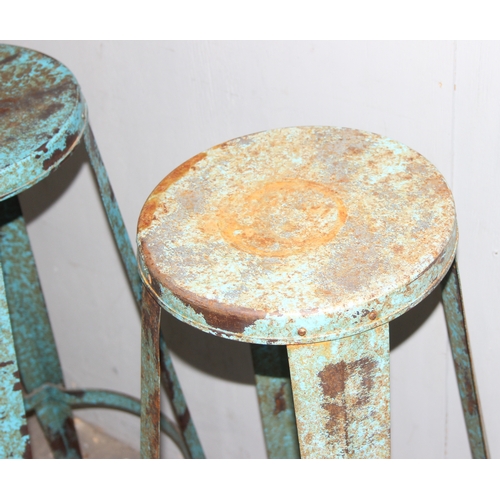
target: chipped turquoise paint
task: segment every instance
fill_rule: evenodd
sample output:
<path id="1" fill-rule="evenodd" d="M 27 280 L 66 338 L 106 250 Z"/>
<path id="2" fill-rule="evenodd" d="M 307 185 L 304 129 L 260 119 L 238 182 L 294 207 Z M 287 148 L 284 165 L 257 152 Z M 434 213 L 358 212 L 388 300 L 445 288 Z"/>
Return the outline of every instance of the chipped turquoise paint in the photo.
<path id="1" fill-rule="evenodd" d="M 188 161 L 164 179 L 146 201 L 139 222 L 137 239 L 139 266 L 143 281 L 165 309 L 181 320 L 209 333 L 244 342 L 283 345 L 326 341 L 351 335 L 379 326 L 400 315 L 425 297 L 440 281 L 453 261 L 458 239 L 453 199 L 444 179 L 425 158 L 400 143 L 370 133 L 331 127 L 299 127 L 268 131 L 233 140 L 210 149 Z M 238 325 L 231 324 L 231 317 L 245 317 Z M 300 328 L 306 329 L 306 336 L 297 335 Z"/>
<path id="2" fill-rule="evenodd" d="M 456 251 L 457 240 L 455 231 L 454 239 L 455 245 L 447 247 L 446 252 L 438 261 L 417 279 L 389 295 L 384 295 L 364 304 L 354 306 L 345 310 L 322 313 L 314 315 L 268 315 L 263 319 L 259 319 L 239 333 L 227 331 L 209 324 L 201 313 L 197 313 L 190 305 L 185 303 L 161 284 L 155 284 L 156 290 L 161 290 L 157 297 L 162 307 L 178 319 L 208 333 L 228 339 L 246 342 L 277 345 L 306 344 L 325 341 L 357 334 L 384 324 L 394 319 L 413 307 L 430 294 L 440 282 L 453 262 Z M 144 263 L 140 260 L 141 272 L 146 285 L 154 293 L 145 274 L 148 272 Z M 372 321 L 369 316 L 370 311 L 380 311 L 383 303 L 382 314 Z M 305 328 L 307 332 L 306 336 L 299 336 L 299 328 Z"/>
<path id="3" fill-rule="evenodd" d="M 64 386 L 61 367 L 43 295 L 38 277 L 36 266 L 25 224 L 17 197 L 12 197 L 0 202 L 0 258 L 5 278 L 5 288 L 9 309 L 17 360 L 24 389 L 29 393 L 46 383 Z M 61 403 L 54 407 L 42 407 L 37 413 L 38 420 L 47 437 L 56 458 L 81 458 L 79 447 L 70 408 Z"/>
<path id="4" fill-rule="evenodd" d="M 268 458 L 273 459 L 295 459 L 300 458 L 300 454 L 292 393 L 286 348 L 279 346 L 256 345 L 251 345 L 256 386 Z"/>
<path id="5" fill-rule="evenodd" d="M 8 307 L 4 287 L 3 273 L 0 267 L 0 458 L 23 458 L 30 443 L 27 427 L 19 374 L 15 352 Z"/>
<path id="6" fill-rule="evenodd" d="M 182 435 L 186 442 L 189 454 L 185 454 L 185 458 L 201 459 L 206 458 L 195 427 L 184 397 L 181 387 L 169 353 L 167 345 L 161 333 L 159 339 L 160 345 L 161 381 L 168 395 L 175 412 Z"/>
<path id="7" fill-rule="evenodd" d="M 0 172 L 2 181 L 0 191 L 0 199 L 8 198 L 25 190 L 51 173 L 70 153 L 79 141 L 87 120 L 87 108 L 77 82 L 69 70 L 57 61 L 40 53 L 14 46 L 0 45 L 0 113 L 2 117 L 0 124 Z"/>
<path id="8" fill-rule="evenodd" d="M 64 389 L 61 369 L 33 257 L 18 202 L 14 195 L 25 190 L 51 173 L 73 150 L 83 137 L 96 178 L 104 207 L 136 300 L 141 301 L 141 285 L 134 253 L 103 163 L 87 119 L 87 107 L 76 79 L 64 65 L 44 54 L 14 46 L 0 45 L 0 176 L 1 180 L 0 191 L 2 221 L 1 236 L 2 263 L 7 279 L 7 293 L 11 310 L 15 342 L 23 381 L 27 390 L 34 393 L 47 384 Z M 48 397 L 36 406 L 37 416 L 57 458 L 78 458 L 80 454 L 70 409 L 64 397 Z M 185 438 L 192 449 L 188 453 L 184 442 L 178 444 L 185 456 L 203 454 L 192 421 L 188 421 Z M 177 406 L 183 402 L 183 394 L 171 365 L 169 376 L 175 388 Z M 164 358 L 170 358 L 164 346 Z M 177 417 L 184 415 L 175 408 Z"/>
<path id="9" fill-rule="evenodd" d="M 367 132 L 331 127 L 299 127 L 273 130 L 228 141 L 190 159 L 169 174 L 152 192 L 140 214 L 137 236 L 139 267 L 143 282 L 162 307 L 181 320 L 216 336 L 257 344 L 285 344 L 288 351 L 302 457 L 388 457 L 390 453 L 389 376 L 388 322 L 417 304 L 439 284 L 454 261 L 458 237 L 453 198 L 442 176 L 425 158 L 400 143 Z M 457 370 L 462 393 L 474 387 L 469 352 L 450 334 Z M 485 449 L 480 423 L 477 395 L 469 399 L 466 420 L 472 447 Z M 268 449 L 279 450 L 268 431 L 273 425 L 268 397 L 280 377 L 264 381 L 261 405 Z M 463 310 L 460 295 L 449 293 L 447 283 L 443 294 L 449 327 L 453 330 L 454 309 Z M 465 331 L 465 321 L 457 330 Z"/>
<path id="10" fill-rule="evenodd" d="M 356 335 L 329 342 L 287 346 L 300 446 L 301 458 L 371 459 L 378 458 L 390 458 L 390 381 L 389 358 L 389 326 L 385 325 Z"/>
<path id="11" fill-rule="evenodd" d="M 463 304 L 458 267 L 455 263 L 442 283 L 442 293 L 443 303 L 458 384 L 468 435 L 469 442 L 473 458 L 480 459 L 488 458 L 488 453 L 479 400 L 477 392 L 470 350 L 470 345 Z"/>

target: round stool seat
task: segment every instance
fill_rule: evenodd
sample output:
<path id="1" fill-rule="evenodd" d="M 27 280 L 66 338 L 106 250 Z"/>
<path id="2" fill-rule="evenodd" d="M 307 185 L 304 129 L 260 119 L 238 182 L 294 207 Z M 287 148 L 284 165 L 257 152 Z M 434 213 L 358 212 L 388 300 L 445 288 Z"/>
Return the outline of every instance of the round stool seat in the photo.
<path id="1" fill-rule="evenodd" d="M 76 79 L 66 67 L 54 59 L 35 51 L 7 45 L 0 45 L 0 150 L 0 200 L 6 199 L 23 191 L 46 176 L 64 160 L 78 143 L 86 125 L 87 109 Z"/>
<path id="2" fill-rule="evenodd" d="M 374 134 L 351 129 L 330 127 L 296 127 L 263 132 L 228 141 L 194 157 L 170 173 L 154 190 L 147 200 L 140 215 L 137 234 L 140 268 L 144 283 L 162 306 L 180 320 L 211 334 L 245 342 L 265 344 L 303 344 L 337 339 L 377 327 L 400 315 L 420 301 L 437 286 L 453 262 L 457 243 L 457 230 L 453 198 L 442 175 L 420 154 L 397 142 Z"/>

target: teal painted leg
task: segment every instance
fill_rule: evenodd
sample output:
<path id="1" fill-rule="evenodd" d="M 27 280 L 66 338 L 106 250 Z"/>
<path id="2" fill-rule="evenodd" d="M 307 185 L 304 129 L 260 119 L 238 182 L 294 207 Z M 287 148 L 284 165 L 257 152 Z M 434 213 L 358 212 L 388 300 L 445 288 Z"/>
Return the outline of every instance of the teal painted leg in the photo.
<path id="1" fill-rule="evenodd" d="M 442 284 L 442 295 L 450 342 L 464 415 L 472 454 L 473 458 L 488 458 L 488 453 L 478 397 L 470 351 L 470 347 L 462 297 L 458 267 L 455 261 Z"/>
<path id="2" fill-rule="evenodd" d="M 31 248 L 20 206 L 16 196 L 0 203 L 0 257 L 4 275 L 6 295 L 9 309 L 15 348 L 22 382 L 25 390 L 28 394 L 47 383 L 64 386 L 62 372 Z M 50 400 L 36 410 L 37 417 L 56 458 L 82 458 L 70 408 L 63 403 L 49 409 Z"/>
<path id="3" fill-rule="evenodd" d="M 0 459 L 11 458 L 31 458 L 30 440 L 27 428 L 22 393 L 22 388 L 17 363 L 6 296 L 2 271 L 0 266 Z"/>
<path id="4" fill-rule="evenodd" d="M 180 430 L 189 452 L 189 458 L 198 459 L 203 459 L 205 456 L 199 438 L 184 397 L 165 341 L 160 332 L 160 352 L 161 378 L 162 384 L 171 402 Z"/>
<path id="5" fill-rule="evenodd" d="M 287 345 L 300 446 L 301 458 L 390 458 L 390 385 L 389 362 L 389 329 L 386 325 L 352 336 L 333 341 L 304 345 Z"/>
<path id="6" fill-rule="evenodd" d="M 140 444 L 141 458 L 160 458 L 160 361 L 159 342 L 160 316 L 161 312 L 160 307 L 148 291 L 143 289 L 142 314 L 141 322 L 142 326 L 141 343 L 141 429 Z"/>
<path id="7" fill-rule="evenodd" d="M 300 458 L 297 431 L 286 348 L 282 346 L 272 346 L 252 344 L 251 347 L 259 405 L 264 433 L 268 458 L 273 459 L 289 459 Z"/>

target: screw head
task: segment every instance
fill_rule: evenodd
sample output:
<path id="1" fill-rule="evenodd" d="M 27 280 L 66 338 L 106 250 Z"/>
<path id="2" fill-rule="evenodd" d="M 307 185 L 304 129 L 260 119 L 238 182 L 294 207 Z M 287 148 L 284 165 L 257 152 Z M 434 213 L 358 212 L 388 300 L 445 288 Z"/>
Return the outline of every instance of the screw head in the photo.
<path id="1" fill-rule="evenodd" d="M 377 318 L 377 314 L 376 311 L 372 311 L 368 316 L 369 319 L 373 321 L 374 320 Z"/>
<path id="2" fill-rule="evenodd" d="M 307 332 L 305 328 L 299 328 L 298 331 L 298 335 L 303 336 L 305 336 Z"/>

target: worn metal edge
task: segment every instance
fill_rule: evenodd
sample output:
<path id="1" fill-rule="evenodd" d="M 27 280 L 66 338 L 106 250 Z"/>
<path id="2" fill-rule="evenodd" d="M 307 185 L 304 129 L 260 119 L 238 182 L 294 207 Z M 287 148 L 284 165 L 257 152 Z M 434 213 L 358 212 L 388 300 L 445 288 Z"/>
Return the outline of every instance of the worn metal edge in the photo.
<path id="1" fill-rule="evenodd" d="M 456 220 L 449 240 L 442 253 L 415 279 L 385 295 L 376 298 L 369 303 L 361 304 L 339 312 L 340 320 L 336 321 L 327 316 L 332 312 L 313 315 L 306 315 L 293 317 L 275 314 L 267 314 L 264 319 L 259 319 L 239 333 L 221 329 L 208 324 L 203 315 L 197 312 L 151 276 L 143 260 L 140 243 L 138 248 L 139 273 L 144 284 L 162 307 L 179 320 L 209 334 L 228 339 L 247 343 L 281 345 L 304 344 L 329 341 L 358 334 L 382 325 L 395 319 L 427 297 L 440 283 L 453 263 L 458 245 L 458 230 Z M 387 313 L 379 317 L 373 305 L 397 299 L 402 299 L 405 295 L 413 298 L 400 307 L 389 307 Z M 352 320 L 353 316 L 363 319 L 364 323 L 355 325 L 341 324 L 341 320 Z M 306 329 L 306 335 L 299 335 L 299 329 Z M 375 318 L 371 319 L 372 314 L 375 313 Z M 272 331 L 274 336 L 269 336 Z"/>
<path id="2" fill-rule="evenodd" d="M 20 193 L 39 182 L 59 167 L 62 162 L 68 157 L 79 143 L 83 135 L 88 119 L 88 112 L 87 105 L 79 88 L 78 90 L 79 99 L 74 110 L 61 127 L 58 133 L 54 135 L 50 141 L 36 149 L 32 150 L 26 157 L 2 169 L 2 193 L 0 193 L 0 202 Z M 57 153 L 61 155 L 48 168 L 44 168 L 44 163 Z M 70 145 L 66 142 L 71 135 L 75 136 Z"/>

